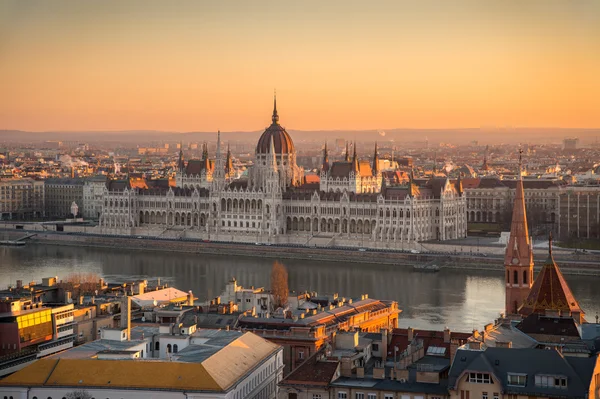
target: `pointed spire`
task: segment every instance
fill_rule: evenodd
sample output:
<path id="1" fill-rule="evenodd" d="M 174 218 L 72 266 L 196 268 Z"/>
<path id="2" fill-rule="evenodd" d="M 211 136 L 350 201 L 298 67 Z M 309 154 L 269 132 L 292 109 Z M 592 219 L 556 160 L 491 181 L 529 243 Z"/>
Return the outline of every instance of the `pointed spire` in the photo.
<path id="1" fill-rule="evenodd" d="M 274 107 L 273 111 L 272 120 L 273 124 L 278 124 L 279 118 L 277 110 L 276 97 L 276 91 L 274 94 Z"/>
<path id="2" fill-rule="evenodd" d="M 519 180 L 522 180 L 522 155 L 523 151 L 521 147 L 519 145 L 519 149 L 518 166 L 518 176 Z"/>
<path id="3" fill-rule="evenodd" d="M 489 146 L 487 144 L 484 153 L 484 155 L 482 167 L 481 169 L 485 171 L 489 170 L 489 167 L 487 162 L 487 158 Z"/>
<path id="4" fill-rule="evenodd" d="M 180 148 L 178 162 L 178 170 L 182 172 L 183 171 L 185 167 L 183 151 L 183 146 L 181 141 L 180 143 Z"/>
<path id="5" fill-rule="evenodd" d="M 374 153 L 372 168 L 372 172 L 374 176 L 378 175 L 380 171 L 379 168 L 379 164 L 378 147 L 377 142 L 375 142 L 375 146 Z"/>
<path id="6" fill-rule="evenodd" d="M 411 168 L 410 174 L 409 177 L 409 184 L 408 182 L 409 194 L 408 192 L 409 197 L 413 198 L 415 196 L 414 183 L 415 178 L 414 177 L 414 168 Z"/>
<path id="7" fill-rule="evenodd" d="M 460 172 L 456 183 L 456 189 L 460 197 L 461 195 L 462 197 L 464 190 L 463 192 L 462 177 L 462 172 Z"/>
<path id="8" fill-rule="evenodd" d="M 270 148 L 269 153 L 271 157 L 271 165 L 273 170 L 277 170 L 277 160 L 275 151 L 274 140 L 272 135 L 271 137 L 270 144 Z"/>
<path id="9" fill-rule="evenodd" d="M 208 146 L 206 142 L 204 144 L 203 142 L 203 147 L 202 158 L 203 160 L 207 160 L 208 158 Z"/>
<path id="10" fill-rule="evenodd" d="M 218 131 L 217 138 L 216 151 L 214 175 L 213 174 L 214 178 L 223 178 L 224 176 L 224 166 L 222 162 L 221 145 L 221 134 L 219 129 Z"/>
<path id="11" fill-rule="evenodd" d="M 323 153 L 322 170 L 323 172 L 327 172 L 329 171 L 329 167 L 328 154 L 327 142 L 325 142 Z"/>
<path id="12" fill-rule="evenodd" d="M 356 140 L 354 143 L 353 155 L 352 164 L 352 168 L 355 173 L 358 173 L 359 171 L 359 166 L 357 157 L 356 146 Z"/>
<path id="13" fill-rule="evenodd" d="M 349 142 L 347 140 L 346 142 L 346 146 L 345 159 L 344 157 L 345 162 L 350 162 L 349 146 Z"/>
<path id="14" fill-rule="evenodd" d="M 225 165 L 225 169 L 226 175 L 228 175 L 233 172 L 233 168 L 232 161 L 231 153 L 229 144 L 228 142 L 227 148 L 227 152 Z"/>

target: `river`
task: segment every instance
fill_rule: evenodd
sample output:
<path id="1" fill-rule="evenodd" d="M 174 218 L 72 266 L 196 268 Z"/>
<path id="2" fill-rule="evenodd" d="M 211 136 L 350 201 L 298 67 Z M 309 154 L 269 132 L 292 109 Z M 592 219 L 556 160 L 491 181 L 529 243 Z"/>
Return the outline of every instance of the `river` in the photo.
<path id="1" fill-rule="evenodd" d="M 417 272 L 409 268 L 398 266 L 355 264 L 301 260 L 284 260 L 288 269 L 290 289 L 323 293 L 337 292 L 342 296 L 356 297 L 366 293 L 372 298 L 396 300 L 403 311 L 399 326 L 429 329 L 442 329 L 447 326 L 456 331 L 470 331 L 474 328 L 480 329 L 497 318 L 504 305 L 504 286 L 503 273 L 488 271 L 458 270 L 443 270 L 438 273 Z M 25 247 L 0 247 L 0 288 L 15 284 L 17 280 L 41 282 L 42 277 L 56 276 L 60 278 L 72 273 L 96 273 L 110 282 L 122 282 L 138 278 L 154 279 L 159 278 L 184 291 L 191 290 L 202 300 L 213 298 L 223 290 L 227 281 L 234 276 L 242 286 L 268 287 L 273 259 L 199 255 L 180 253 L 135 251 L 116 249 L 72 247 L 28 243 Z M 585 311 L 589 320 L 593 321 L 600 310 L 600 277 L 578 276 L 564 276 Z"/>

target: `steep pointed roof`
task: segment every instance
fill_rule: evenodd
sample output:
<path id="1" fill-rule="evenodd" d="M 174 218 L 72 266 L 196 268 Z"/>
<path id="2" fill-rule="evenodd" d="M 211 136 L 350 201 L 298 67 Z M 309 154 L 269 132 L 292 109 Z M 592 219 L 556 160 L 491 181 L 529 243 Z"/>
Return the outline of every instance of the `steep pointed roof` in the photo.
<path id="1" fill-rule="evenodd" d="M 346 143 L 346 148 L 344 161 L 346 162 L 350 162 L 349 145 L 347 140 Z"/>
<path id="2" fill-rule="evenodd" d="M 180 148 L 178 160 L 178 170 L 183 171 L 185 167 L 184 157 L 183 152 L 183 146 L 181 142 L 180 144 Z"/>
<path id="3" fill-rule="evenodd" d="M 227 152 L 225 165 L 225 169 L 226 173 L 229 173 L 233 171 L 233 169 L 232 158 L 229 143 L 227 147 Z"/>
<path id="4" fill-rule="evenodd" d="M 483 163 L 481 169 L 482 171 L 486 171 L 490 170 L 490 168 L 487 161 L 487 158 L 489 146 L 486 146 L 484 154 Z"/>
<path id="5" fill-rule="evenodd" d="M 522 266 L 529 266 L 533 264 L 533 254 L 531 249 L 527 221 L 522 177 L 519 172 L 519 177 L 516 188 L 511 225 L 510 237 L 505 252 L 505 265 Z M 521 164 L 519 159 L 519 166 Z"/>
<path id="6" fill-rule="evenodd" d="M 460 172 L 457 180 L 455 184 L 456 189 L 458 194 L 461 196 L 463 195 L 463 189 L 462 176 L 462 172 L 461 174 Z"/>
<path id="7" fill-rule="evenodd" d="M 359 167 L 356 150 L 356 141 L 354 144 L 353 156 L 352 163 L 352 170 L 356 173 L 360 172 L 359 171 Z"/>
<path id="8" fill-rule="evenodd" d="M 376 141 L 375 146 L 373 161 L 372 168 L 372 173 L 374 176 L 378 174 L 379 172 L 379 165 L 378 146 Z"/>
<path id="9" fill-rule="evenodd" d="M 329 170 L 330 164 L 329 166 L 328 153 L 327 142 L 325 142 L 325 144 L 323 152 L 322 171 L 324 172 L 328 172 Z"/>
<path id="10" fill-rule="evenodd" d="M 552 255 L 552 235 L 549 236 L 549 255 L 543 267 L 535 280 L 527 298 L 519 310 L 520 314 L 526 316 L 534 313 L 543 314 L 547 310 L 559 311 L 569 314 L 572 312 L 584 313 L 569 287 L 562 274 Z"/>

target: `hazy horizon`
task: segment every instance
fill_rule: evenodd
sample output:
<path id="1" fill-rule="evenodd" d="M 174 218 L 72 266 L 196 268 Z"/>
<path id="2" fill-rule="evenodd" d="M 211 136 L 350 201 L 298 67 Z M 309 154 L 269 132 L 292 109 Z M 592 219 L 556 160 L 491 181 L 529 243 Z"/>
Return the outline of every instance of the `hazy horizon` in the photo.
<path id="1" fill-rule="evenodd" d="M 300 131 L 388 129 L 466 129 L 481 126 L 503 126 L 573 128 L 600 128 L 600 50 L 600 2 L 592 0 L 568 2 L 555 0 L 514 2 L 476 1 L 426 1 L 375 0 L 369 3 L 357 0 L 282 2 L 265 0 L 220 2 L 183 0 L 175 3 L 153 0 L 85 2 L 73 0 L 41 1 L 1 0 L 0 5 L 0 69 L 5 95 L 0 100 L 0 128 L 30 131 L 118 131 L 148 129 L 158 131 L 257 131 L 270 123 L 273 89 L 277 89 L 281 124 Z"/>

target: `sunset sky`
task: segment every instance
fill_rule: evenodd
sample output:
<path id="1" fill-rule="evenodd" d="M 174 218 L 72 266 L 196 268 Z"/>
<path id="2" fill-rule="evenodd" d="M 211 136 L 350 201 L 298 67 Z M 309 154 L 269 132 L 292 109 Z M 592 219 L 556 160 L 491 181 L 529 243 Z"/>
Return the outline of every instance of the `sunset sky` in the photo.
<path id="1" fill-rule="evenodd" d="M 146 129 L 171 131 L 260 130 L 270 123 L 273 89 L 277 89 L 281 123 L 291 129 L 315 130 L 320 129 L 446 128 L 492 126 L 600 128 L 600 1 L 507 0 L 439 1 L 362 0 L 242 1 L 124 1 L 0 0 L 0 129 L 45 130 L 123 130 Z"/>

